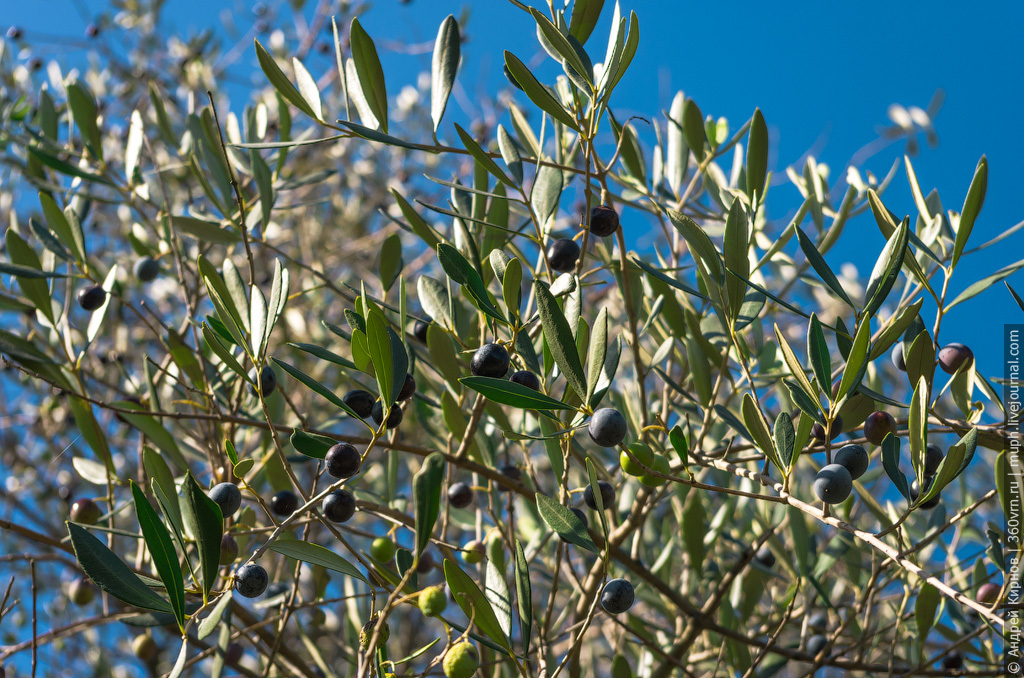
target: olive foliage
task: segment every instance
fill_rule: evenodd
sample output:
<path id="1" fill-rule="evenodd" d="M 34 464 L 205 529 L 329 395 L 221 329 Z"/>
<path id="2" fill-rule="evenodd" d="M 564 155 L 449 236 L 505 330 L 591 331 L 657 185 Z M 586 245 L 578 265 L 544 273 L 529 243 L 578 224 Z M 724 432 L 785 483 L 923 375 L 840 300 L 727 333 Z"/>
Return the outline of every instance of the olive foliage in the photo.
<path id="1" fill-rule="evenodd" d="M 994 244 L 969 240 L 986 193 L 988 162 L 979 161 L 959 212 L 918 184 L 910 157 L 881 178 L 852 166 L 839 184 L 815 158 L 773 171 L 767 122 L 759 109 L 739 123 L 710 115 L 682 93 L 643 120 L 616 111 L 614 92 L 629 76 L 645 17 L 604 0 L 577 0 L 564 10 L 512 2 L 502 12 L 527 12 L 537 36 L 503 36 L 503 70 L 482 119 L 465 120 L 456 103 L 468 51 L 466 19 L 450 16 L 438 26 L 427 76 L 401 90 L 380 63 L 386 36 L 366 32 L 361 3 L 321 3 L 299 28 L 273 29 L 275 6 L 242 60 L 212 32 L 187 41 L 161 38 L 159 4 L 131 3 L 94 31 L 97 58 L 84 67 L 33 62 L 31 36 L 9 34 L 0 47 L 0 139 L 4 169 L 0 211 L 7 219 L 0 282 L 5 518 L 0 520 L 0 665 L 62 676 L 63 656 L 87 657 L 97 675 L 389 676 L 442 674 L 512 676 L 810 675 L 822 665 L 855 674 L 942 675 L 954 650 L 972 671 L 996 674 L 1004 619 L 989 585 L 1003 585 L 1008 433 L 999 379 L 978 373 L 974 360 L 936 358 L 956 332 L 943 315 L 1024 266 L 1022 261 L 978 281 L 962 280 L 956 264 Z M 850 442 L 865 446 L 869 466 L 835 504 L 819 501 L 814 478 Z M 866 278 L 838 266 L 849 241 L 878 253 Z M 888 192 L 909 191 L 917 212 L 903 216 L 885 207 Z M 781 220 L 787 198 L 769 201 L 788 184 L 800 193 L 794 216 Z M 92 603 L 66 592 L 71 581 L 98 589 Z M 922 114 L 897 134 L 935 133 Z M 224 64 L 252 66 L 241 89 Z M 928 445 L 939 445 L 943 461 L 925 473 Z M 93 499 L 100 511 L 68 512 L 81 497 Z M 868 443 L 860 429 L 876 410 L 878 424 Z"/>

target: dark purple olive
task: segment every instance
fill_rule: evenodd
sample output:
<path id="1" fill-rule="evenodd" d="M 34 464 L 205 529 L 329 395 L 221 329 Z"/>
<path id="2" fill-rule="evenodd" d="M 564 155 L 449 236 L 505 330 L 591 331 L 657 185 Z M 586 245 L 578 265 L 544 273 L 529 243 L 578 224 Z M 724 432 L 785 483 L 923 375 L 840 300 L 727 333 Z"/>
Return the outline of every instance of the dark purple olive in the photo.
<path id="1" fill-rule="evenodd" d="M 609 206 L 605 205 L 597 205 L 591 209 L 590 230 L 591 233 L 600 237 L 606 237 L 612 235 L 618 229 L 620 224 L 619 217 L 615 210 Z"/>
<path id="2" fill-rule="evenodd" d="M 897 427 L 895 419 L 889 413 L 882 411 L 875 411 L 866 418 L 863 428 L 864 436 L 871 444 L 880 445 L 888 433 L 897 434 Z"/>
<path id="3" fill-rule="evenodd" d="M 938 362 L 942 370 L 949 374 L 954 374 L 963 366 L 970 366 L 974 360 L 974 355 L 971 349 L 961 343 L 951 343 L 942 348 L 938 354 Z"/>
<path id="4" fill-rule="evenodd" d="M 841 434 L 843 427 L 842 417 L 836 416 L 831 425 L 829 432 L 829 440 L 834 440 Z M 815 439 L 822 443 L 825 443 L 825 428 L 821 424 L 816 422 L 812 428 L 812 434 Z"/>

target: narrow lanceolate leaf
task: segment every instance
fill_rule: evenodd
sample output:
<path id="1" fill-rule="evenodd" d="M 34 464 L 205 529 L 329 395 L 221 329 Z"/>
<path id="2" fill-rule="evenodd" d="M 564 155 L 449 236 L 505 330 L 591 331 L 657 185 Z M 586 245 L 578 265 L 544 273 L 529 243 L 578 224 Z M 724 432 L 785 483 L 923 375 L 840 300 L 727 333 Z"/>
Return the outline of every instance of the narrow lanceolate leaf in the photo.
<path id="1" fill-rule="evenodd" d="M 158 574 L 164 585 L 179 628 L 183 628 L 185 621 L 185 602 L 183 578 L 177 555 L 168 531 L 147 499 L 135 483 L 130 481 L 136 513 L 146 544 Z"/>
<path id="2" fill-rule="evenodd" d="M 481 166 L 488 172 L 507 185 L 513 187 L 516 185 L 500 168 L 482 147 L 472 137 L 472 136 L 456 123 L 454 126 L 465 148 Z"/>
<path id="3" fill-rule="evenodd" d="M 366 320 L 367 326 L 367 338 L 369 351 L 374 370 L 383 407 L 386 411 L 394 402 L 398 392 L 395 388 L 395 367 L 393 363 L 390 338 L 387 331 L 386 321 L 379 313 L 371 312 Z M 405 376 L 403 372 L 403 384 Z"/>
<path id="4" fill-rule="evenodd" d="M 515 142 L 503 125 L 498 125 L 497 132 L 497 136 L 499 147 L 504 163 L 516 181 L 519 186 L 523 183 L 524 176 L 521 155 Z"/>
<path id="5" fill-rule="evenodd" d="M 608 316 L 607 307 L 602 307 L 596 320 L 590 341 L 587 363 L 587 390 L 585 402 L 589 402 L 594 393 L 602 373 L 607 352 Z"/>
<path id="6" fill-rule="evenodd" d="M 504 574 L 492 561 L 488 560 L 485 566 L 485 596 L 495 612 L 499 625 L 506 636 L 510 636 L 512 619 L 511 597 Z"/>
<path id="7" fill-rule="evenodd" d="M 188 645 L 189 639 L 186 635 L 183 639 L 181 647 L 175 663 L 168 675 L 167 678 L 180 678 L 186 666 L 188 651 Z"/>
<path id="8" fill-rule="evenodd" d="M 143 464 L 152 489 L 166 517 L 170 523 L 177 536 L 181 536 L 183 532 L 182 516 L 173 474 L 161 455 L 148 446 L 143 446 Z"/>
<path id="9" fill-rule="evenodd" d="M 319 90 L 315 80 L 306 68 L 297 58 L 293 58 L 292 61 L 296 77 L 297 89 L 310 110 L 312 111 L 312 117 L 319 121 L 322 120 L 322 108 Z"/>
<path id="10" fill-rule="evenodd" d="M 455 80 L 460 58 L 460 30 L 459 25 L 453 15 L 449 15 L 441 24 L 435 42 L 432 63 L 431 94 L 431 113 L 434 133 L 439 127 Z"/>
<path id="11" fill-rule="evenodd" d="M 935 472 L 932 484 L 920 499 L 920 503 L 925 503 L 938 494 L 967 468 L 972 460 L 976 450 L 977 444 L 978 432 L 976 428 L 971 428 L 955 445 L 951 447 Z"/>
<path id="12" fill-rule="evenodd" d="M 888 433 L 882 443 L 882 460 L 884 470 L 899 492 L 910 502 L 910 497 L 909 486 L 905 476 L 899 468 L 900 442 L 899 438 L 892 433 Z"/>
<path id="13" fill-rule="evenodd" d="M 561 58 L 565 62 L 582 78 L 586 79 L 588 87 L 593 87 L 590 77 L 591 68 L 588 68 L 567 38 L 561 32 L 548 17 L 535 8 L 530 7 L 530 11 L 534 18 L 542 35 Z"/>
<path id="14" fill-rule="evenodd" d="M 446 328 L 453 327 L 453 319 L 451 311 L 451 300 L 446 286 L 440 282 L 426 275 L 420 275 L 417 280 L 417 294 L 424 311 L 439 325 Z"/>
<path id="15" fill-rule="evenodd" d="M 528 564 L 526 560 L 522 545 L 518 539 L 515 539 L 515 558 L 516 594 L 523 648 L 523 655 L 528 654 L 532 629 L 532 589 L 529 576 Z"/>
<path id="16" fill-rule="evenodd" d="M 273 361 L 289 374 L 326 399 L 334 405 L 338 407 L 354 418 L 361 421 L 361 418 L 332 391 L 322 384 L 291 365 L 274 357 Z"/>
<path id="17" fill-rule="evenodd" d="M 329 437 L 306 432 L 296 429 L 289 438 L 289 442 L 296 451 L 308 457 L 319 459 L 324 459 L 327 452 L 338 441 Z"/>
<path id="18" fill-rule="evenodd" d="M 911 451 L 911 458 L 918 478 L 923 486 L 927 433 L 927 416 L 930 386 L 923 375 L 915 386 L 909 412 L 908 429 Z"/>
<path id="19" fill-rule="evenodd" d="M 570 33 L 581 45 L 586 43 L 598 22 L 605 0 L 576 0 L 573 5 L 572 13 L 568 28 Z"/>
<path id="20" fill-rule="evenodd" d="M 437 245 L 437 255 L 443 269 L 450 279 L 463 286 L 482 311 L 499 321 L 507 324 L 507 318 L 493 305 L 479 272 L 472 266 L 458 250 L 450 245 L 442 243 Z"/>
<path id="21" fill-rule="evenodd" d="M 81 132 L 84 142 L 92 157 L 97 160 L 103 161 L 102 139 L 97 119 L 98 113 L 98 106 L 92 94 L 82 83 L 77 81 L 70 84 L 66 87 L 69 108 L 71 109 L 75 124 Z"/>
<path id="22" fill-rule="evenodd" d="M 233 590 L 228 590 L 219 597 L 216 604 L 212 610 L 199 624 L 197 630 L 197 637 L 200 641 L 207 637 L 217 628 L 225 613 L 229 608 L 233 599 Z"/>
<path id="23" fill-rule="evenodd" d="M 911 385 L 916 385 L 920 379 L 924 379 L 927 383 L 932 383 L 935 366 L 935 347 L 930 335 L 927 331 L 921 331 L 914 339 L 910 345 L 909 350 L 905 350 L 906 369 Z M 906 349 L 906 342 L 903 347 Z"/>
<path id="24" fill-rule="evenodd" d="M 27 266 L 4 262 L 0 262 L 0 274 L 12 275 L 19 278 L 23 278 L 27 280 L 35 279 L 62 278 L 70 277 L 62 273 L 41 270 Z"/>
<path id="25" fill-rule="evenodd" d="M 606 538 L 608 534 L 608 524 L 604 509 L 613 507 L 605 507 L 599 485 L 599 481 L 594 463 L 590 457 L 585 457 L 588 481 L 592 493 L 602 529 L 602 533 Z"/>
<path id="26" fill-rule="evenodd" d="M 1024 311 L 1024 301 L 1014 289 L 1008 283 L 1004 281 L 1004 284 L 1007 288 L 1013 298 L 1021 310 Z"/>
<path id="27" fill-rule="evenodd" d="M 973 229 L 975 222 L 984 202 L 987 189 L 988 168 L 987 163 L 987 158 L 983 155 L 979 161 L 964 204 L 956 234 L 952 258 L 951 267 L 955 267 L 962 254 Z"/>
<path id="28" fill-rule="evenodd" d="M 585 549 L 596 553 L 600 551 L 588 533 L 586 527 L 576 514 L 553 499 L 538 492 L 536 496 L 538 510 L 544 522 L 564 539 Z"/>
<path id="29" fill-rule="evenodd" d="M 135 184 L 134 177 L 135 171 L 138 167 L 143 143 L 144 130 L 142 117 L 138 110 L 134 110 L 131 114 L 128 138 L 126 142 L 124 158 L 126 180 L 131 184 Z"/>
<path id="30" fill-rule="evenodd" d="M 841 399 L 855 389 L 859 384 L 867 368 L 867 354 L 871 336 L 870 323 L 868 318 L 863 318 L 857 330 L 841 380 L 836 399 Z"/>
<path id="31" fill-rule="evenodd" d="M 868 361 L 872 361 L 884 354 L 901 338 L 904 332 L 918 315 L 923 303 L 923 299 L 919 299 L 902 311 L 895 317 L 890 319 L 871 346 Z"/>
<path id="32" fill-rule="evenodd" d="M 67 527 L 76 557 L 83 570 L 99 588 L 125 603 L 139 608 L 172 614 L 173 610 L 170 604 L 147 587 L 137 575 L 98 539 L 81 526 L 68 522 Z"/>
<path id="33" fill-rule="evenodd" d="M 628 33 L 618 55 L 617 63 L 612 70 L 613 74 L 609 76 L 608 84 L 605 86 L 603 98 L 607 100 L 613 90 L 624 75 L 635 56 L 639 43 L 639 22 L 637 14 L 631 10 L 628 22 Z"/>
<path id="34" fill-rule="evenodd" d="M 538 280 L 534 284 L 543 333 L 555 362 L 564 375 L 571 388 L 581 397 L 587 393 L 586 381 L 573 335 L 566 319 L 555 298 L 545 284 Z"/>
<path id="35" fill-rule="evenodd" d="M 562 171 L 550 165 L 543 165 L 537 171 L 530 194 L 530 201 L 539 221 L 542 225 L 556 212 L 563 189 L 563 176 Z"/>
<path id="36" fill-rule="evenodd" d="M 540 83 L 523 62 L 510 52 L 504 51 L 505 63 L 512 75 L 533 103 L 549 114 L 556 120 L 576 131 L 580 131 L 578 124 L 571 114 L 567 111 L 551 92 Z"/>
<path id="37" fill-rule="evenodd" d="M 366 103 L 379 123 L 382 130 L 386 133 L 388 129 L 387 97 L 384 74 L 374 43 L 370 37 L 362 27 L 357 18 L 353 18 L 350 27 L 350 42 L 355 71 L 361 89 L 366 99 Z"/>
<path id="38" fill-rule="evenodd" d="M 40 204 L 47 224 L 61 244 L 71 252 L 80 261 L 84 260 L 85 256 L 84 237 L 80 235 L 80 229 L 74 229 L 67 217 L 50 195 L 40 192 L 39 194 Z"/>
<path id="39" fill-rule="evenodd" d="M 476 626 L 485 634 L 501 646 L 510 650 L 509 641 L 500 624 L 491 605 L 474 580 L 450 559 L 445 559 L 443 566 L 446 581 L 456 601 L 467 617 L 474 618 Z"/>
<path id="40" fill-rule="evenodd" d="M 258 286 L 253 285 L 251 290 L 249 311 L 250 341 L 250 346 L 257 359 L 262 358 L 267 321 L 267 301 Z"/>
<path id="41" fill-rule="evenodd" d="M 867 301 L 863 315 L 869 317 L 873 315 L 886 299 L 900 273 L 908 247 L 909 239 L 909 218 L 906 218 L 888 240 L 878 259 L 870 277 L 865 297 Z"/>
<path id="42" fill-rule="evenodd" d="M 691 493 L 683 510 L 682 523 L 682 532 L 683 544 L 690 559 L 692 567 L 697 571 L 701 570 L 706 554 L 704 540 L 707 535 L 706 512 L 703 506 L 701 494 Z"/>
<path id="43" fill-rule="evenodd" d="M 184 499 L 183 510 L 185 523 L 195 538 L 200 558 L 200 571 L 204 603 L 208 601 L 208 596 L 218 575 L 221 544 L 223 533 L 223 517 L 220 507 L 211 499 L 206 494 L 189 471 L 186 476 L 182 489 Z"/>
<path id="44" fill-rule="evenodd" d="M 746 158 L 747 164 L 747 195 L 752 201 L 755 192 L 759 198 L 759 202 L 763 200 L 764 190 L 766 177 L 769 145 L 768 132 L 763 116 L 759 108 L 756 108 L 750 124 L 748 136 L 748 146 Z"/>
<path id="45" fill-rule="evenodd" d="M 941 601 L 941 595 L 935 587 L 925 582 L 923 583 L 916 599 L 914 615 L 917 629 L 917 637 L 921 639 L 920 645 L 922 656 L 925 651 L 924 642 L 935 621 L 936 612 Z"/>
<path id="46" fill-rule="evenodd" d="M 801 249 L 811 265 L 825 284 L 842 300 L 852 308 L 855 307 L 835 275 L 814 244 L 801 228 L 797 227 L 796 231 Z"/>
<path id="47" fill-rule="evenodd" d="M 807 395 L 812 397 L 817 391 L 811 385 L 802 366 L 788 342 L 783 335 L 777 324 L 774 327 L 778 343 L 784 359 L 791 373 L 799 385 Z"/>
<path id="48" fill-rule="evenodd" d="M 87 342 L 91 344 L 98 334 L 102 327 L 106 312 L 110 304 L 112 297 L 111 293 L 116 280 L 118 267 L 115 263 L 108 272 L 101 286 L 107 293 L 103 303 L 100 308 L 93 312 L 90 316 L 86 334 Z"/>
<path id="49" fill-rule="evenodd" d="M 219 223 L 186 216 L 176 215 L 170 217 L 171 223 L 177 231 L 201 241 L 219 244 L 232 244 L 241 240 L 241 234 L 233 229 L 222 228 Z"/>
<path id="50" fill-rule="evenodd" d="M 669 209 L 668 214 L 670 221 L 685 239 L 691 251 L 716 283 L 723 277 L 718 253 L 709 236 L 688 216 L 678 211 Z"/>
<path id="51" fill-rule="evenodd" d="M 1019 260 L 980 280 L 970 285 L 951 302 L 946 305 L 944 310 L 947 311 L 959 304 L 972 298 L 978 294 L 988 289 L 994 284 L 1005 279 L 1024 266 L 1024 260 Z"/>
<path id="52" fill-rule="evenodd" d="M 498 378 L 472 376 L 459 379 L 462 384 L 480 393 L 493 402 L 521 409 L 536 410 L 574 410 L 575 408 L 551 397 L 520 384 Z"/>
<path id="53" fill-rule="evenodd" d="M 327 548 L 308 542 L 296 539 L 278 539 L 271 544 L 269 549 L 294 559 L 344 574 L 364 582 L 367 581 L 358 568 L 347 560 Z"/>
<path id="54" fill-rule="evenodd" d="M 522 265 L 518 258 L 512 258 L 505 266 L 502 276 L 502 288 L 503 298 L 511 321 L 519 316 L 522 299 L 522 282 L 523 278 Z M 501 251 L 493 249 L 492 254 Z"/>
<path id="55" fill-rule="evenodd" d="M 727 277 L 725 281 L 725 287 L 729 304 L 729 316 L 734 322 L 737 320 L 747 292 L 747 286 L 743 279 L 749 278 L 749 258 L 748 253 L 749 237 L 747 216 L 742 204 L 739 200 L 734 200 L 727 217 L 723 247 L 726 267 L 735 274 Z"/>
<path id="56" fill-rule="evenodd" d="M 828 393 L 831 386 L 831 359 L 821 324 L 815 313 L 812 313 L 807 334 L 808 353 L 813 371 L 820 390 Z"/>
<path id="57" fill-rule="evenodd" d="M 280 260 L 275 259 L 275 263 L 271 295 L 268 306 L 269 317 L 264 335 L 263 345 L 266 347 L 273 329 L 282 313 L 287 302 L 289 294 L 290 278 L 288 270 L 282 267 Z"/>
<path id="58" fill-rule="evenodd" d="M 785 378 L 783 382 L 789 392 L 792 399 L 799 409 L 808 415 L 810 419 L 823 424 L 824 422 L 821 414 L 819 401 L 805 392 L 803 388 L 798 384 Z"/>
<path id="59" fill-rule="evenodd" d="M 772 435 L 769 430 L 766 422 L 751 394 L 748 392 L 743 395 L 742 410 L 743 422 L 753 438 L 752 442 L 757 445 L 771 462 L 785 474 L 786 468 L 776 450 Z"/>
<path id="60" fill-rule="evenodd" d="M 783 472 L 788 474 L 792 467 L 793 463 L 795 444 L 795 432 L 791 416 L 788 412 L 781 412 L 776 419 L 773 430 L 773 436 L 777 452 L 782 465 Z"/>
<path id="61" fill-rule="evenodd" d="M 705 145 L 706 137 L 703 114 L 695 102 L 691 99 L 687 99 L 684 105 L 683 114 L 683 133 L 688 146 L 699 162 L 704 160 L 705 153 Z"/>
<path id="62" fill-rule="evenodd" d="M 415 553 L 415 561 L 419 562 L 419 556 L 428 545 L 440 510 L 440 498 L 445 469 L 445 461 L 442 454 L 435 452 L 428 456 L 413 480 L 413 489 L 415 512 L 416 546 Z"/>
<path id="63" fill-rule="evenodd" d="M 65 277 L 45 273 L 38 255 L 32 247 L 15 231 L 8 229 L 5 235 L 5 242 L 7 253 L 11 260 L 11 264 L 0 263 L 0 273 L 10 273 L 17 277 L 19 286 L 24 294 L 35 306 L 41 312 L 55 325 L 55 318 L 49 288 L 43 278 L 50 277 Z"/>
<path id="64" fill-rule="evenodd" d="M 300 92 L 292 83 L 284 73 L 272 55 L 264 48 L 257 38 L 254 43 L 258 61 L 262 70 L 279 94 L 292 104 L 311 117 L 319 119 L 319 113 L 314 111 Z"/>

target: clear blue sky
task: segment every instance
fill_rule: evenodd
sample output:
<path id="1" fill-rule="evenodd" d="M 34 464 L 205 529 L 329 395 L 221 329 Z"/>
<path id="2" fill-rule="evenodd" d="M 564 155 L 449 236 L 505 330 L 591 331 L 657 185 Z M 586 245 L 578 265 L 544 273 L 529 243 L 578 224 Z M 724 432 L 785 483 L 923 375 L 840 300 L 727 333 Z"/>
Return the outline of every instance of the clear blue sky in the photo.
<path id="1" fill-rule="evenodd" d="M 760 105 L 772 134 L 770 169 L 779 177 L 809 149 L 839 177 L 849 157 L 875 138 L 875 128 L 887 124 L 886 109 L 892 103 L 925 107 L 938 88 L 945 89 L 946 101 L 936 120 L 941 145 L 935 149 L 924 147 L 914 162 L 924 192 L 937 187 L 947 209 L 960 209 L 977 160 L 986 153 L 991 167 L 987 200 L 971 242 L 977 245 L 1024 218 L 1019 199 L 1020 158 L 1024 157 L 1024 141 L 1016 114 L 1024 104 L 1024 94 L 1015 79 L 1024 70 L 1016 32 L 1024 23 L 1024 3 L 1000 2 L 977 5 L 950 2 L 912 3 L 873 0 L 857 3 L 790 2 L 774 3 L 626 0 L 622 11 L 636 10 L 640 18 L 641 40 L 636 59 L 612 100 L 617 111 L 650 117 L 667 108 L 676 90 L 683 89 L 708 114 L 728 117 L 735 128 Z M 475 88 L 501 86 L 501 49 L 510 49 L 527 61 L 538 53 L 531 19 L 508 3 L 499 1 L 416 0 L 405 6 L 394 0 L 380 0 L 365 18 L 364 25 L 376 41 L 431 42 L 443 17 L 471 8 L 461 81 L 472 97 Z M 1002 323 L 1024 320 L 1001 284 L 952 313 L 942 339 L 972 344 L 986 375 L 1000 371 Z M 88 0 L 36 0 L 5 3 L 3 20 L 34 32 L 81 38 L 85 24 L 80 10 L 97 14 L 108 10 L 108 3 Z M 220 24 L 226 15 L 246 30 L 255 19 L 247 3 L 224 0 L 171 0 L 164 9 L 171 27 L 184 36 Z M 866 276 L 883 242 L 869 215 L 854 221 L 829 259 L 834 268 L 851 259 Z M 965 261 L 958 271 L 952 292 L 1016 259 L 1024 248 L 1007 245 Z M 391 96 L 429 64 L 429 55 L 393 54 L 381 48 Z M 783 183 L 768 196 L 771 217 L 783 220 L 798 200 L 795 188 Z M 915 212 L 902 170 L 885 201 L 898 214 Z M 608 0 L 603 18 L 588 46 L 596 61 L 603 58 L 612 0 Z M 897 143 L 866 162 L 865 167 L 882 175 L 904 151 Z M 82 59 L 81 48 L 51 43 L 50 54 L 66 60 Z M 310 57 L 312 71 L 319 74 L 328 67 L 327 57 Z M 251 47 L 245 51 L 253 73 L 258 74 Z M 450 106 L 449 121 L 441 133 L 451 133 L 450 119 L 460 114 Z M 308 16 L 316 3 L 310 0 L 304 11 Z M 1024 278 L 1014 280 L 1024 290 Z"/>

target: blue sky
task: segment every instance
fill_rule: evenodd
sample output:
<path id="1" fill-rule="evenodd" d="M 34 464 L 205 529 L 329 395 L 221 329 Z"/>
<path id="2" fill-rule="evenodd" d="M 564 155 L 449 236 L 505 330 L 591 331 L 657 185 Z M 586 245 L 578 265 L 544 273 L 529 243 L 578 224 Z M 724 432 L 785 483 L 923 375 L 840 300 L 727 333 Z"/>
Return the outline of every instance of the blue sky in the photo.
<path id="1" fill-rule="evenodd" d="M 680 88 L 708 114 L 727 117 L 735 128 L 760 106 L 772 136 L 770 167 L 778 178 L 809 149 L 839 177 L 853 154 L 876 138 L 876 129 L 887 123 L 886 110 L 891 103 L 925 107 L 939 88 L 945 90 L 945 103 L 935 121 L 941 143 L 934 149 L 924 146 L 914 164 L 924 192 L 937 187 L 946 209 L 960 209 L 977 160 L 987 153 L 990 169 L 987 200 L 971 241 L 978 245 L 1024 218 L 1018 199 L 1019 158 L 1024 157 L 1024 136 L 1018 131 L 1015 113 L 1024 103 L 1024 93 L 1013 81 L 1023 65 L 1015 33 L 1024 22 L 1024 4 L 1001 1 L 979 7 L 951 2 L 907 3 L 873 0 L 857 3 L 790 2 L 786 3 L 623 1 L 623 12 L 634 9 L 640 17 L 641 43 L 635 60 L 612 100 L 617 113 L 657 117 Z M 447 14 L 471 10 L 460 80 L 472 96 L 475 88 L 505 86 L 500 74 L 501 50 L 511 49 L 528 62 L 539 54 L 531 19 L 506 1 L 415 0 L 406 6 L 395 0 L 380 0 L 365 17 L 364 26 L 378 41 L 392 97 L 429 64 L 429 56 L 391 53 L 379 43 L 389 38 L 407 42 L 432 42 L 438 25 Z M 950 314 L 942 340 L 972 344 L 986 375 L 1001 370 L 1002 323 L 1024 319 L 1001 284 Z M 36 0 L 6 5 L 4 21 L 24 26 L 31 42 L 34 33 L 81 38 L 87 20 L 81 16 L 108 11 L 108 3 L 89 0 Z M 245 30 L 256 20 L 247 3 L 224 0 L 172 0 L 164 8 L 170 28 L 183 35 L 219 25 L 226 16 Z M 838 247 L 827 256 L 834 269 L 849 259 L 867 276 L 883 243 L 869 215 L 852 222 Z M 1015 260 L 1021 247 L 998 247 L 963 262 L 951 287 L 954 295 L 971 282 Z M 782 181 L 769 194 L 769 213 L 775 220 L 785 219 L 799 200 L 795 188 Z M 884 199 L 897 214 L 915 213 L 903 170 Z M 862 165 L 882 175 L 905 150 L 895 143 Z M 607 1 L 604 15 L 588 45 L 596 60 L 603 57 L 612 0 Z M 81 60 L 84 51 L 73 44 L 50 42 L 46 53 L 65 61 Z M 259 74 L 251 48 L 233 72 Z M 450 120 L 475 112 L 451 110 L 441 134 L 451 134 Z M 310 57 L 312 71 L 328 68 L 327 57 Z M 303 10 L 310 15 L 314 1 Z"/>

